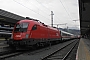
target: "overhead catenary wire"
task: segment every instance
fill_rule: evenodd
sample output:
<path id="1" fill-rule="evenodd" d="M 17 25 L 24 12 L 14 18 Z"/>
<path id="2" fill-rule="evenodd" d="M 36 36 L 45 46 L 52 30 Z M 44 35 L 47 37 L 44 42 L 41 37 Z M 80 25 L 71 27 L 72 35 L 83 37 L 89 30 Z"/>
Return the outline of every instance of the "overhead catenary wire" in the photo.
<path id="1" fill-rule="evenodd" d="M 37 0 L 36 0 L 39 4 L 48 10 L 52 11 L 49 9 Z"/>
<path id="2" fill-rule="evenodd" d="M 72 19 L 68 12 L 67 11 L 67 10 L 61 0 L 59 0 L 62 5 L 64 8 L 70 19 L 72 20 Z"/>
<path id="3" fill-rule="evenodd" d="M 49 20 L 50 20 L 50 19 L 39 13 L 35 11 L 21 3 L 15 0 L 12 0 L 15 2 L 19 4 L 33 12 Z M 41 1 L 36 0 L 38 3 L 46 9 L 50 11 L 51 13 L 52 9 L 51 11 L 49 8 L 46 8 L 48 7 L 40 2 Z M 59 0 L 67 13 L 71 20 L 72 20 L 72 19 L 70 15 L 64 5 L 61 0 Z M 60 21 L 60 18 L 57 17 L 57 15 L 55 15 L 57 19 L 54 20 L 56 21 Z M 43 10 L 43 12 L 47 12 L 45 11 L 47 10 Z M 37 8 L 39 8 L 38 5 Z M 36 6 L 36 5 L 35 4 L 35 6 Z M 41 12 L 41 9 L 40 10 Z M 48 13 L 46 13 L 46 14 L 47 14 Z M 54 12 L 54 14 L 55 14 L 55 13 Z"/>
<path id="4" fill-rule="evenodd" d="M 36 0 L 40 5 L 41 3 L 41 7 L 42 6 L 48 10 L 52 11 L 50 9 L 45 6 L 40 2 L 37 0 Z M 61 3 L 65 10 L 71 20 L 72 20 L 72 19 L 67 10 L 64 6 L 62 2 Z M 58 20 L 56 21 L 60 21 L 60 18 L 57 17 L 57 15 L 55 15 L 57 19 L 54 21 Z"/>
<path id="5" fill-rule="evenodd" d="M 36 0 L 39 4 L 45 8 L 50 11 L 53 11 L 51 10 L 45 6 L 40 2 L 37 0 Z M 58 20 L 60 20 L 57 16 L 58 15 L 54 15 L 56 16 Z"/>
<path id="6" fill-rule="evenodd" d="M 33 10 L 22 4 L 15 0 L 12 0 L 15 2 L 24 7 L 37 14 L 49 20 L 48 18 L 44 16 Z"/>
<path id="7" fill-rule="evenodd" d="M 50 12 L 52 11 L 40 2 L 37 0 L 35 0 L 38 4 L 49 11 Z M 48 14 L 46 10 L 43 10 L 36 6 L 38 6 L 38 5 L 34 4 L 34 7 L 35 6 L 41 11 L 45 13 L 46 14 Z M 61 19 L 58 19 L 57 15 L 54 16 L 56 16 L 59 21 Z M 31 3 L 33 4 L 34 3 L 30 2 Z M 29 1 L 28 2 L 29 4 Z"/>
<path id="8" fill-rule="evenodd" d="M 38 5 L 34 4 L 33 3 L 28 1 L 29 5 L 31 3 L 32 4 L 39 10 L 42 12 L 45 12 L 43 13 L 50 15 L 46 12 L 48 11 L 43 10 L 38 7 Z"/>

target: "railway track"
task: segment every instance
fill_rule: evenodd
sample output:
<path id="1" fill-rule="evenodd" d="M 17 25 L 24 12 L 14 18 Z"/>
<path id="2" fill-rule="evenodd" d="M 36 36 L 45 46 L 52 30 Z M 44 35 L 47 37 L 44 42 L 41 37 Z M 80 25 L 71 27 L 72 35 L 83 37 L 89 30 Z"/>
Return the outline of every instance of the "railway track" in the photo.
<path id="1" fill-rule="evenodd" d="M 55 57 L 53 54 L 55 54 L 56 52 L 53 53 L 48 55 L 48 56 L 46 56 L 45 51 L 49 51 L 50 49 L 52 49 L 53 46 L 50 47 L 46 47 L 47 48 L 37 49 L 37 50 L 29 50 L 29 51 L 25 51 L 23 52 L 23 51 L 15 51 L 7 54 L 0 55 L 0 60 L 9 60 L 10 58 L 11 60 L 16 60 L 17 59 L 17 60 L 22 60 L 22 59 L 25 59 L 28 60 L 28 59 L 35 60 L 37 59 L 37 60 L 50 60 L 51 59 L 51 60 L 54 60 L 52 59 L 53 58 Z M 62 52 L 64 52 L 64 50 L 62 50 L 63 49 L 68 46 L 70 47 L 69 45 L 71 45 L 72 44 L 72 42 L 75 42 L 75 40 L 74 41 L 72 41 L 66 44 L 66 42 L 64 44 L 66 44 L 65 47 L 64 46 L 62 48 L 60 48 L 62 50 Z M 44 55 L 41 55 L 42 54 L 44 53 Z M 19 58 L 15 57 L 18 56 Z M 62 45 L 63 43 L 59 45 Z M 54 51 L 56 51 L 55 49 Z M 27 57 L 25 57 L 27 55 Z M 12 59 L 11 57 L 13 57 Z M 70 49 L 70 48 L 67 48 Z M 58 52 L 58 49 L 57 52 Z M 43 56 L 41 57 L 41 56 Z M 51 57 L 51 56 L 53 56 Z M 68 50 L 69 51 L 69 50 Z M 63 53 L 62 53 L 63 54 Z M 41 55 L 41 56 L 40 56 Z M 63 56 L 63 55 L 62 55 Z M 60 57 L 61 57 L 61 56 Z M 44 57 L 44 58 L 43 58 Z"/>
<path id="2" fill-rule="evenodd" d="M 32 54 L 38 53 L 42 51 L 44 51 L 46 50 L 41 48 L 42 49 L 40 50 L 39 50 L 40 48 L 38 48 L 37 50 L 33 49 L 29 50 L 30 49 L 24 50 L 18 50 L 8 49 L 4 51 L 0 52 L 0 60 L 4 60 L 8 58 L 13 57 L 26 53 L 30 52 Z M 37 51 L 38 49 L 39 51 Z"/>
<path id="3" fill-rule="evenodd" d="M 19 55 L 23 53 L 24 52 L 12 52 L 14 53 L 7 54 L 0 56 L 0 60 L 2 60 L 10 57 Z"/>
<path id="4" fill-rule="evenodd" d="M 1 40 L 0 41 L 0 49 L 9 47 L 9 44 L 8 46 L 7 41 Z"/>
<path id="5" fill-rule="evenodd" d="M 12 49 L 8 47 L 6 48 L 4 48 L 0 49 L 1 50 L 0 53 L 0 60 L 2 60 L 6 58 L 14 56 L 19 54 L 17 50 Z"/>
<path id="6" fill-rule="evenodd" d="M 43 58 L 41 59 L 44 60 L 65 60 L 69 57 L 70 58 L 69 56 L 70 54 L 78 44 L 78 41 L 76 41 L 74 42 L 69 44 L 61 48 L 54 52 Z"/>

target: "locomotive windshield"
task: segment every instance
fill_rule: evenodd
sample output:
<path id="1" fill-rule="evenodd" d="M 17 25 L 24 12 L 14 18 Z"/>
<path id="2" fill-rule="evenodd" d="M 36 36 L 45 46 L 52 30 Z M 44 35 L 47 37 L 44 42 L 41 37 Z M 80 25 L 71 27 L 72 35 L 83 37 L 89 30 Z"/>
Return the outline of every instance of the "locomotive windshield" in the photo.
<path id="1" fill-rule="evenodd" d="M 16 24 L 16 26 L 14 32 L 26 32 L 28 27 L 28 23 L 19 23 L 21 24 Z"/>

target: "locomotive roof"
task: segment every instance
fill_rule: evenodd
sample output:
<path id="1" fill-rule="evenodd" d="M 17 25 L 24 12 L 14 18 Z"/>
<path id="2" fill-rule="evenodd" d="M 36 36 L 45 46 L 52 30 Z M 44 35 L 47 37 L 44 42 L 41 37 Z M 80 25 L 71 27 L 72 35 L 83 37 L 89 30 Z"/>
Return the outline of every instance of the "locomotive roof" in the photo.
<path id="1" fill-rule="evenodd" d="M 50 26 L 46 25 L 40 21 L 38 20 L 34 20 L 30 19 L 32 20 L 28 19 L 24 19 L 26 20 L 21 20 L 17 23 L 24 22 L 33 22 L 39 25 L 48 27 L 50 29 L 55 30 L 59 30 L 56 28 L 54 28 Z"/>
<path id="2" fill-rule="evenodd" d="M 46 25 L 38 20 L 34 20 L 30 19 L 32 20 L 28 19 L 24 19 L 26 20 L 21 20 L 18 22 L 16 23 L 25 22 L 33 22 L 40 25 L 42 24 Z"/>

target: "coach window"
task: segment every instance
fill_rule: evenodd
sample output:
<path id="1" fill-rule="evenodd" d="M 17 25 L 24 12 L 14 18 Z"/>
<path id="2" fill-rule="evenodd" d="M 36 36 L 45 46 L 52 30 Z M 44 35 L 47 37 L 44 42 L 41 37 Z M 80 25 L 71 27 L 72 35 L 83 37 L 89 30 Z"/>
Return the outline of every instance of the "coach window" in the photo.
<path id="1" fill-rule="evenodd" d="M 37 25 L 34 25 L 32 28 L 32 30 L 36 30 L 37 29 Z"/>

